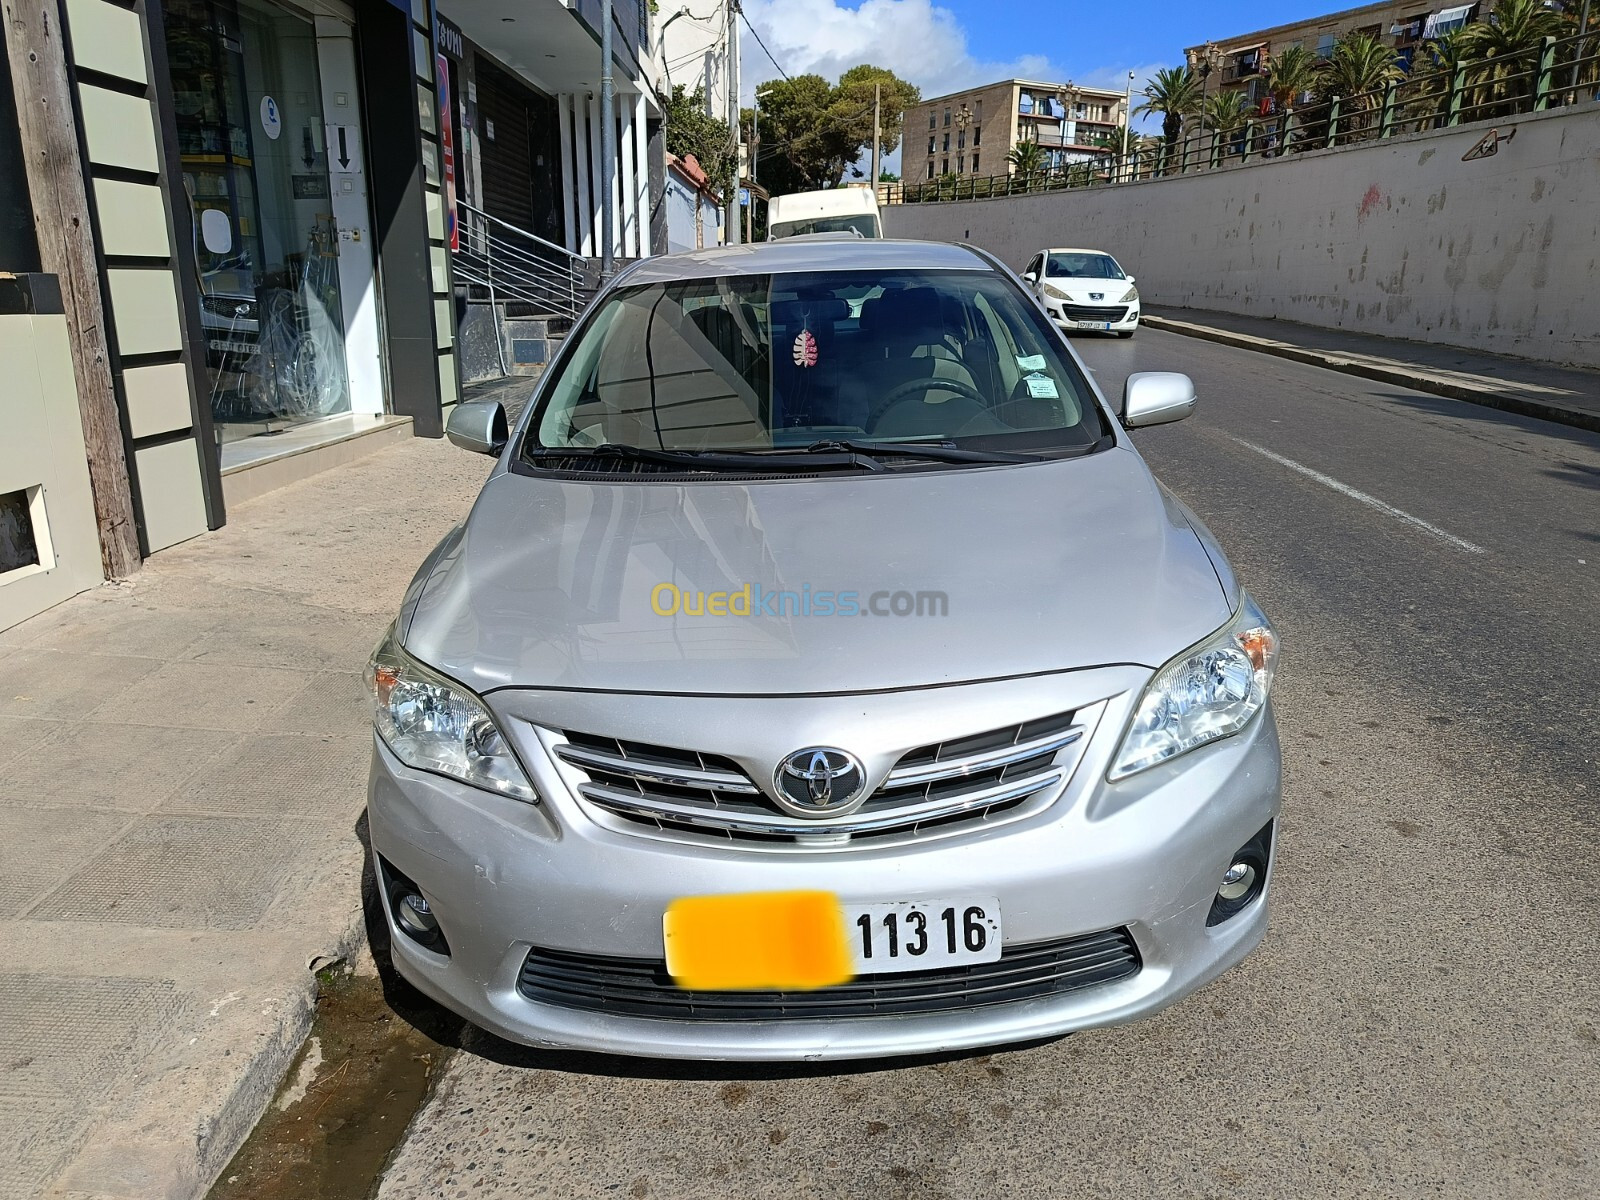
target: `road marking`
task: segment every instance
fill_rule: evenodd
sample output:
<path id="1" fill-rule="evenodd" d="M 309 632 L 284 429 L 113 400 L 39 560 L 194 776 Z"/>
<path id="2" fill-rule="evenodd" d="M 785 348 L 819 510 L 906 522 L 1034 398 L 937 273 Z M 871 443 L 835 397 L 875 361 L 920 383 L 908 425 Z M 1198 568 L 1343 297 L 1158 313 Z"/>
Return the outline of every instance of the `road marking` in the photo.
<path id="1" fill-rule="evenodd" d="M 1412 525 L 1469 554 L 1485 554 L 1484 548 L 1452 534 L 1364 492 L 1349 486 L 1334 478 L 1244 439 L 1228 435 L 1235 442 L 1306 477 L 1401 521 Z"/>

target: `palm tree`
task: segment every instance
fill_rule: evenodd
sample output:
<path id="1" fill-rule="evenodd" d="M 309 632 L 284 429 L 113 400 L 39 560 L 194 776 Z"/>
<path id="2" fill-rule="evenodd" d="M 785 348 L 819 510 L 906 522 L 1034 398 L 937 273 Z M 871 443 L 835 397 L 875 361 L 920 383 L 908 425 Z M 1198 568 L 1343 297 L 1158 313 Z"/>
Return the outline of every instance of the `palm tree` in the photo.
<path id="1" fill-rule="evenodd" d="M 1253 109 L 1246 95 L 1238 90 L 1219 92 L 1208 97 L 1200 111 L 1202 126 L 1220 134 L 1230 133 L 1239 128 L 1245 123 Z"/>
<path id="2" fill-rule="evenodd" d="M 1467 63 L 1467 57 L 1462 53 L 1459 30 L 1426 42 L 1413 59 L 1408 85 L 1404 90 L 1410 96 L 1402 106 L 1402 119 L 1412 123 L 1412 129 L 1417 132 L 1440 127 L 1447 119 L 1453 82 L 1460 67 Z"/>
<path id="3" fill-rule="evenodd" d="M 1182 134 L 1184 118 L 1190 115 L 1198 108 L 1201 96 L 1200 79 L 1189 67 L 1160 69 L 1147 83 L 1142 93 L 1146 100 L 1134 109 L 1134 117 L 1150 114 L 1161 116 L 1163 134 L 1169 154 Z"/>
<path id="4" fill-rule="evenodd" d="M 1560 37 L 1564 30 L 1564 23 L 1561 15 L 1544 6 L 1542 0 L 1501 0 L 1487 21 L 1475 21 L 1459 31 L 1458 39 L 1466 56 L 1477 58 L 1499 57 L 1518 54 L 1537 49 L 1544 37 Z"/>
<path id="5" fill-rule="evenodd" d="M 1026 140 L 1016 144 L 1006 157 L 1015 174 L 1023 178 L 1025 185 L 1031 184 L 1032 177 L 1044 169 L 1045 163 L 1044 151 L 1036 141 Z"/>
<path id="6" fill-rule="evenodd" d="M 1272 56 L 1269 66 L 1267 86 L 1278 116 L 1278 151 L 1280 155 L 1287 151 L 1290 133 L 1289 127 L 1292 115 L 1300 97 L 1314 91 L 1318 81 L 1319 61 L 1312 52 L 1300 45 L 1293 45 Z"/>
<path id="7" fill-rule="evenodd" d="M 1514 99 L 1531 94 L 1538 47 L 1545 37 L 1558 37 L 1564 30 L 1563 17 L 1543 6 L 1542 0 L 1502 0 L 1487 20 L 1475 22 L 1458 31 L 1457 42 L 1463 58 L 1499 60 L 1485 63 L 1479 74 L 1487 93 L 1485 99 L 1463 113 L 1469 119 L 1498 115 L 1503 100 L 1506 112 L 1515 109 Z"/>
<path id="8" fill-rule="evenodd" d="M 1381 105 L 1381 92 L 1391 83 L 1398 82 L 1406 76 L 1395 49 L 1369 34 L 1354 34 L 1338 42 L 1319 74 L 1317 89 L 1320 99 L 1329 100 L 1338 97 L 1341 103 L 1341 129 L 1346 130 L 1366 130 L 1370 123 L 1370 112 Z"/>

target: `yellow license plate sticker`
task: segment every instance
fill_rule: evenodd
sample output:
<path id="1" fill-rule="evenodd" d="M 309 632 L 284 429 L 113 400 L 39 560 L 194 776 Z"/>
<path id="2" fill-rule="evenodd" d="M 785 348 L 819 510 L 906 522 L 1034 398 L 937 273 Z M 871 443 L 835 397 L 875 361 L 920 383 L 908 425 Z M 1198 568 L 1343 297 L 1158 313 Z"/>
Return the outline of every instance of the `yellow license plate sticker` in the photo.
<path id="1" fill-rule="evenodd" d="M 680 898 L 669 905 L 663 919 L 668 970 L 679 987 L 694 990 L 813 989 L 845 983 L 853 977 L 853 959 L 847 942 L 843 911 L 836 895 L 820 891 L 783 891 Z"/>

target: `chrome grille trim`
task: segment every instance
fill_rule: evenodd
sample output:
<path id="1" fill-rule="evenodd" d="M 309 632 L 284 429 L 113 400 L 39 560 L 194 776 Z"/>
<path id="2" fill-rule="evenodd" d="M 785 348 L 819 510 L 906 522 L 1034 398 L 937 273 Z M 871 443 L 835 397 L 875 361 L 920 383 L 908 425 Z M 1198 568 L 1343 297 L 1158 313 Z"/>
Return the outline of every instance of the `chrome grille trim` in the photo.
<path id="1" fill-rule="evenodd" d="M 632 758 L 570 743 L 557 746 L 555 753 L 565 761 L 582 769 L 627 776 L 644 782 L 759 796 L 760 790 L 743 775 L 710 769 L 695 769 L 671 765 L 640 758 Z"/>
<path id="2" fill-rule="evenodd" d="M 1050 735 L 1008 747 L 960 758 L 910 767 L 898 767 L 890 771 L 882 786 L 888 788 L 918 785 L 961 777 L 979 771 L 999 768 L 1059 750 L 1079 740 L 1085 733 L 1084 727 L 1075 725 L 1057 735 Z"/>
<path id="3" fill-rule="evenodd" d="M 578 791 L 584 798 L 617 814 L 729 832 L 739 832 L 771 837 L 809 838 L 818 835 L 856 835 L 899 829 L 911 831 L 920 824 L 942 820 L 1023 798 L 1061 781 L 1065 774 L 1058 769 L 1029 776 L 1021 781 L 978 790 L 956 798 L 911 804 L 875 812 L 861 812 L 845 817 L 803 822 L 779 814 L 770 818 L 748 812 L 689 804 L 594 783 L 580 784 Z"/>
<path id="4" fill-rule="evenodd" d="M 624 735 L 535 727 L 573 798 L 592 820 L 615 832 L 689 844 L 713 842 L 769 852 L 834 852 L 920 842 L 1020 820 L 1039 814 L 1056 802 L 1076 771 L 1105 705 L 1101 700 L 1068 710 L 970 734 L 956 734 L 902 751 L 868 797 L 848 813 L 814 820 L 780 811 L 767 788 L 761 766 L 721 753 L 636 741 Z"/>

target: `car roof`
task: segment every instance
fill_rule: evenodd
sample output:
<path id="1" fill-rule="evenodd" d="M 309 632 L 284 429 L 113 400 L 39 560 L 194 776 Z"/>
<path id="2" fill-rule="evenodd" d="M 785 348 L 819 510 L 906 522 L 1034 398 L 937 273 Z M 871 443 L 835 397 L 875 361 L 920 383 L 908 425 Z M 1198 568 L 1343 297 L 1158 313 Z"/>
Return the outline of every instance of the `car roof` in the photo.
<path id="1" fill-rule="evenodd" d="M 1081 247 L 1049 247 L 1041 252 L 1053 254 L 1062 253 L 1097 254 L 1115 258 L 1115 256 L 1104 250 Z"/>
<path id="2" fill-rule="evenodd" d="M 994 271 L 993 264 L 970 247 L 941 242 L 879 239 L 788 239 L 691 251 L 643 259 L 618 277 L 618 282 L 633 285 L 723 276 L 839 270 L 920 269 Z"/>

